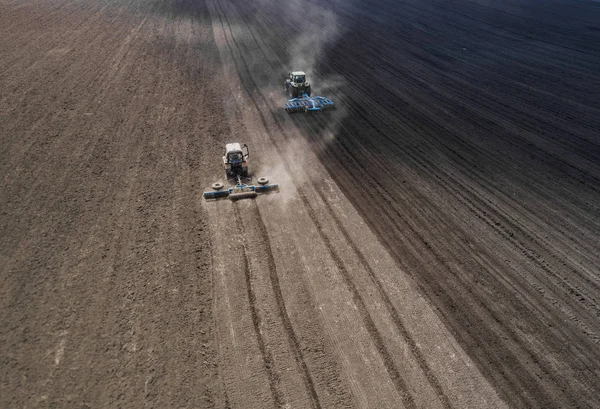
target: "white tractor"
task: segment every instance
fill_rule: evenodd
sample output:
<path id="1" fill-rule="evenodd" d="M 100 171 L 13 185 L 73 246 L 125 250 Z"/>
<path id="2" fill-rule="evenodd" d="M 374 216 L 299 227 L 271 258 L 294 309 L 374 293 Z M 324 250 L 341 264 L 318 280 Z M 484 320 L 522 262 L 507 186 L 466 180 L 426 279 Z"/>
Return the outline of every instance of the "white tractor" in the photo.
<path id="1" fill-rule="evenodd" d="M 306 76 L 305 72 L 301 71 L 295 71 L 289 73 L 284 85 L 286 94 L 291 98 L 300 98 L 304 95 L 310 97 L 311 93 L 311 88 L 310 84 L 306 80 Z"/>
<path id="2" fill-rule="evenodd" d="M 304 113 L 324 111 L 334 108 L 335 106 L 334 102 L 326 97 L 320 96 L 311 97 L 311 86 L 306 80 L 306 74 L 302 71 L 294 71 L 289 73 L 284 85 L 285 92 L 291 98 L 283 105 L 286 112 L 290 113 L 304 112 Z"/>
<path id="3" fill-rule="evenodd" d="M 247 144 L 233 143 L 227 143 L 223 161 L 226 173 L 228 179 L 237 177 L 238 176 L 246 178 L 248 177 L 248 163 L 249 153 Z"/>
<path id="4" fill-rule="evenodd" d="M 277 191 L 279 188 L 278 184 L 269 184 L 269 180 L 265 177 L 259 177 L 257 180 L 258 185 L 247 185 L 242 180 L 249 180 L 248 161 L 249 153 L 247 144 L 233 143 L 227 143 L 224 156 L 222 158 L 228 180 L 235 179 L 235 185 L 226 189 L 224 184 L 220 182 L 213 183 L 211 191 L 206 191 L 202 194 L 206 200 L 228 198 L 233 201 L 248 198 L 254 198 L 260 193 L 266 193 L 272 191 Z"/>

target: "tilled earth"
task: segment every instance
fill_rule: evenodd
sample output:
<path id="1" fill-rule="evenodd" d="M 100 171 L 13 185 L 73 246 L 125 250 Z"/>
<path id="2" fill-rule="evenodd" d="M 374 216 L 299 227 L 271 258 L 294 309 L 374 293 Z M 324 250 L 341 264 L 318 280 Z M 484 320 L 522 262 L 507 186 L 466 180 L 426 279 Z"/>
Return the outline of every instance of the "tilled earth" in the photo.
<path id="1" fill-rule="evenodd" d="M 370 407 L 374 408 L 595 407 L 600 387 L 600 3 L 584 1 L 520 1 L 258 0 L 0 0 L 0 407 L 13 408 L 165 408 Z M 202 191 L 225 176 L 220 162 L 225 142 L 249 143 L 251 172 L 281 185 L 280 192 L 241 202 L 204 202 Z M 288 115 L 282 110 L 284 74 L 299 69 L 307 71 L 315 93 L 334 99 L 338 109 L 318 115 Z"/>

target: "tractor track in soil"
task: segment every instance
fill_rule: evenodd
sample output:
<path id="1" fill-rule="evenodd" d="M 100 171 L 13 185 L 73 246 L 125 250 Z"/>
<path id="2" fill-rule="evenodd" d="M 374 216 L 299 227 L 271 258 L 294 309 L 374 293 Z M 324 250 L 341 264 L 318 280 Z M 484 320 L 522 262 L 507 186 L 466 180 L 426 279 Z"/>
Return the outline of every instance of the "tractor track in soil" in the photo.
<path id="1" fill-rule="evenodd" d="M 269 381 L 269 387 L 273 396 L 274 404 L 278 407 L 283 407 L 283 402 L 281 391 L 277 388 L 278 381 L 277 376 L 272 369 L 274 365 L 272 356 L 267 349 L 265 341 L 262 335 L 262 328 L 261 318 L 257 306 L 256 295 L 253 286 L 252 272 L 249 266 L 247 251 L 246 235 L 243 226 L 243 221 L 237 204 L 234 204 L 235 226 L 242 226 L 238 238 L 242 245 L 242 251 L 243 269 L 251 315 L 254 331 L 268 377 Z M 280 316 L 283 311 L 279 311 Z"/>
<path id="2" fill-rule="evenodd" d="M 352 277 L 341 258 L 334 249 L 321 224 L 315 210 L 308 199 L 303 187 L 296 185 L 301 201 L 308 212 L 330 254 L 342 275 L 349 290 L 352 294 L 367 328 L 382 357 L 383 362 L 399 393 L 406 407 L 415 407 L 415 402 L 397 367 L 369 313 L 362 296 Z M 397 329 L 409 346 L 424 375 L 435 391 L 444 408 L 452 407 L 450 400 L 443 390 L 439 382 L 429 367 L 414 341 L 406 329 L 397 311 L 391 302 L 381 283 L 351 238 L 343 225 L 332 210 L 324 195 L 322 189 L 312 184 L 311 188 L 316 192 L 320 202 L 324 204 L 330 218 L 334 221 L 347 243 L 352 249 L 376 286 L 380 296 L 393 319 Z M 227 24 L 231 41 L 226 41 L 232 53 L 240 56 L 241 65 L 235 64 L 245 90 L 259 115 L 266 132 L 278 153 L 283 157 L 284 151 L 280 147 L 281 143 L 276 139 L 266 118 L 269 117 L 280 135 L 287 141 L 285 128 L 273 113 L 277 108 L 269 104 L 269 99 L 251 77 L 243 74 L 249 72 L 249 67 L 231 29 L 230 22 L 219 1 L 215 1 L 218 5 L 218 14 L 221 25 Z M 245 25 L 252 36 L 253 40 L 268 62 L 269 56 L 264 51 L 248 23 L 244 21 Z M 292 175 L 293 170 L 284 162 L 285 169 Z M 285 68 L 278 66 L 273 68 L 277 71 Z M 249 85 L 244 85 L 244 79 L 248 79 Z M 232 47 L 236 48 L 238 52 L 233 52 Z M 261 102 L 256 100 L 257 95 Z"/>
<path id="3" fill-rule="evenodd" d="M 559 258 L 551 253 L 541 254 L 539 249 L 546 247 L 550 244 L 541 237 L 530 234 L 531 227 L 523 227 L 521 215 L 519 222 L 514 221 L 511 213 L 503 211 L 484 196 L 485 193 L 498 194 L 489 190 L 482 186 L 484 195 L 469 187 L 468 182 L 460 182 L 466 177 L 478 177 L 471 169 L 469 161 L 459 157 L 464 162 L 462 178 L 456 177 L 451 170 L 446 174 L 434 171 L 429 173 L 433 178 L 437 179 L 448 194 L 457 198 L 462 205 L 471 210 L 471 214 L 481 220 L 493 231 L 510 245 L 527 260 L 535 266 L 533 271 L 540 271 L 538 284 L 532 283 L 530 275 L 515 270 L 515 278 L 520 276 L 521 282 L 512 280 L 507 289 L 511 291 L 525 291 L 522 299 L 526 300 L 533 295 L 529 287 L 547 299 L 556 308 L 580 327 L 594 339 L 596 338 L 588 325 L 581 321 L 581 313 L 571 313 L 581 307 L 589 311 L 587 320 L 594 326 L 598 308 L 593 301 L 595 282 L 590 274 L 593 270 L 583 271 L 573 264 L 568 268 L 579 278 L 573 283 L 573 276 L 566 278 L 564 274 L 554 270 L 551 266 L 559 262 Z M 570 176 L 594 194 L 598 192 L 597 179 L 590 179 L 589 167 L 584 172 L 576 166 L 561 160 L 552 152 L 545 150 L 540 150 L 536 155 L 541 163 L 551 166 L 558 162 L 560 168 L 571 169 Z M 522 342 L 520 334 L 514 333 L 511 338 L 526 354 L 529 360 L 536 362 L 548 377 L 551 383 L 560 383 L 560 375 L 552 375 L 552 364 L 540 359 L 529 344 Z M 502 141 L 518 149 L 522 149 L 533 146 L 524 137 L 521 144 L 514 144 L 515 139 L 510 140 L 506 138 Z M 454 152 L 462 146 L 465 152 L 469 151 L 463 142 L 456 138 L 453 142 L 459 143 L 453 148 L 446 144 L 448 150 Z M 592 373 L 591 366 L 584 361 L 590 359 L 577 354 L 580 364 Z M 591 294 L 588 296 L 568 299 L 560 294 L 578 293 L 583 294 Z M 426 171 L 434 166 L 420 160 L 416 165 L 422 170 Z M 548 291 L 546 280 L 547 275 L 553 278 L 553 286 L 557 289 Z M 381 208 L 397 208 L 397 202 L 390 200 Z M 386 192 L 380 184 L 371 179 L 367 185 L 383 189 L 379 192 Z M 416 150 L 415 158 L 426 157 L 425 150 Z M 496 322 L 502 322 L 501 316 L 489 309 Z M 476 303 L 482 306 L 486 305 L 485 295 Z M 361 176 L 368 178 L 372 171 L 365 169 Z M 506 324 L 502 333 L 512 333 L 510 326 Z M 318 144 L 319 131 L 312 133 L 315 137 L 312 141 Z M 362 117 L 360 110 L 354 110 L 353 114 L 357 117 Z M 565 331 L 562 342 L 567 342 L 568 336 Z M 353 162 L 360 165 L 362 161 L 356 157 Z M 444 256 L 438 255 L 438 261 L 443 262 Z M 585 141 L 585 147 L 596 146 Z M 400 211 L 396 211 L 395 217 L 402 217 Z M 597 219 L 587 219 L 593 223 L 597 223 Z M 351 151 L 356 151 L 361 148 L 354 147 Z M 418 236 L 418 232 L 413 227 L 413 232 Z M 550 321 L 558 319 L 556 314 Z M 427 244 L 426 239 L 420 239 L 423 243 Z M 593 261 L 588 265 L 593 269 Z M 548 157 L 553 159 L 552 163 L 548 161 Z M 443 146 L 445 141 L 438 140 Z M 565 203 L 565 209 L 568 209 L 568 203 Z M 486 151 L 480 151 L 484 154 L 489 155 Z M 401 189 L 398 185 L 390 185 Z M 567 267 L 567 263 L 563 263 L 563 267 Z M 535 383 L 534 377 L 529 379 Z M 571 196 L 577 201 L 577 196 Z M 376 163 L 375 160 L 367 163 Z M 530 307 L 538 309 L 535 305 Z M 523 285 L 523 280 L 528 285 Z"/>
<path id="4" fill-rule="evenodd" d="M 267 251 L 269 262 L 269 269 L 272 287 L 285 328 L 294 351 L 294 356 L 299 367 L 300 367 L 305 386 L 311 398 L 311 407 L 322 407 L 315 389 L 314 383 L 308 368 L 307 364 L 302 356 L 299 343 L 293 327 L 289 319 L 279 284 L 272 254 L 265 225 L 260 215 L 260 229 L 264 238 L 266 238 Z M 230 28 L 228 20 L 219 2 L 214 2 L 216 12 L 219 17 L 220 24 L 225 32 L 229 32 L 229 36 L 225 35 L 225 39 L 230 52 L 233 56 L 236 50 L 232 47 L 238 47 L 235 43 L 235 38 Z M 265 118 L 265 113 L 260 109 L 255 97 L 255 90 L 250 90 L 244 85 L 247 94 L 252 101 L 269 136 L 271 142 L 274 142 L 270 133 L 268 124 Z M 304 195 L 299 193 L 305 206 L 308 202 Z M 312 349 L 321 342 L 321 341 L 312 345 Z M 341 265 L 339 260 L 335 261 Z M 311 219 L 315 220 L 314 215 Z M 234 58 L 234 63 L 237 65 Z"/>
<path id="5" fill-rule="evenodd" d="M 246 238 L 248 234 L 246 235 L 244 219 L 248 217 L 254 217 L 258 220 L 259 234 L 263 240 L 266 251 L 265 255 L 271 287 L 278 309 L 278 314 L 281 320 L 295 360 L 307 391 L 311 399 L 310 408 L 321 408 L 314 384 L 302 354 L 298 339 L 291 324 L 280 287 L 275 264 L 266 227 L 258 210 L 257 203 L 252 200 L 250 214 L 246 211 L 242 216 L 238 203 L 234 204 L 235 225 L 240 226 L 239 239 L 243 246 L 244 272 L 254 327 L 255 332 L 270 380 L 270 387 L 273 393 L 274 403 L 280 407 L 284 404 L 281 394 L 277 387 L 277 375 L 272 372 L 273 361 L 262 335 L 262 326 L 260 314 L 256 305 L 256 296 L 253 286 L 252 271 L 249 266 Z M 264 274 L 264 271 L 257 271 L 253 274 Z"/>
<path id="6" fill-rule="evenodd" d="M 318 221 L 319 219 L 309 202 L 303 188 L 296 185 L 302 203 L 309 213 L 311 219 L 315 224 L 321 238 L 342 274 L 347 285 L 358 304 L 358 308 L 368 330 L 376 345 L 378 350 L 381 354 L 387 370 L 403 400 L 404 405 L 408 407 L 414 407 L 414 399 L 410 394 L 397 368 L 393 365 L 391 357 L 365 306 L 364 301 L 351 278 L 341 258 L 334 249 Z M 256 110 L 260 115 L 262 123 L 277 152 L 283 157 L 285 153 L 280 149 L 266 120 L 266 116 L 273 113 L 269 110 L 265 113 L 260 106 L 267 106 L 267 100 L 251 77 L 247 77 L 251 83 L 249 87 L 244 86 L 246 92 L 250 97 Z M 230 28 L 229 20 L 220 5 L 220 1 L 214 1 L 218 5 L 221 24 L 225 26 L 224 17 L 235 48 L 240 49 Z M 240 78 L 244 78 L 244 73 L 250 71 L 241 51 L 238 54 L 245 70 L 236 65 Z M 273 114 L 273 118 L 278 131 L 285 135 L 284 129 Z M 284 163 L 286 170 L 292 175 L 294 170 Z M 257 94 L 261 100 L 262 105 L 255 99 Z M 321 193 L 318 199 L 323 200 Z M 228 41 L 228 47 L 233 47 Z"/>
<path id="7" fill-rule="evenodd" d="M 341 258 L 336 252 L 318 221 L 319 220 L 302 187 L 296 186 L 301 199 L 311 218 L 315 224 L 322 239 L 343 275 L 346 283 L 358 304 L 366 326 L 382 354 L 388 372 L 393 379 L 406 407 L 414 407 L 415 403 L 397 368 L 392 364 L 393 360 L 386 348 L 384 342 L 368 312 L 363 299 L 351 275 L 347 270 Z M 322 188 L 313 185 L 319 199 L 325 206 L 331 219 L 335 221 L 336 226 L 342 233 L 345 240 L 359 259 L 362 265 L 377 288 L 380 296 L 393 319 L 399 332 L 408 344 L 421 369 L 436 392 L 444 407 L 448 408 L 452 407 L 450 401 L 416 345 L 416 343 L 405 327 L 396 309 L 391 302 L 382 284 L 360 251 L 350 237 L 340 220 L 332 210 L 330 205 L 325 198 Z M 280 145 L 264 118 L 271 115 L 278 132 L 287 140 L 285 129 L 273 113 L 277 109 L 268 103 L 269 99 L 263 94 L 256 83 L 252 82 L 246 90 L 257 111 L 261 112 L 261 120 L 269 137 L 279 154 L 283 156 L 284 152 L 278 147 Z M 249 25 L 245 22 L 246 27 L 252 35 L 253 40 L 261 51 L 263 56 L 268 60 L 268 56 L 264 51 Z M 248 71 L 248 65 L 240 52 L 241 59 L 246 70 L 238 69 L 238 73 L 243 79 L 243 73 Z M 259 107 L 254 95 L 259 95 L 262 103 Z M 286 70 L 283 66 L 272 67 L 276 71 Z M 294 172 L 285 163 L 284 165 L 289 173 Z M 222 15 L 225 15 L 221 7 L 220 20 L 223 25 Z M 268 107 L 267 113 L 262 111 L 260 106 Z M 233 39 L 235 47 L 240 48 Z"/>
<path id="8" fill-rule="evenodd" d="M 422 161 L 416 163 L 424 170 L 429 170 L 431 176 L 440 180 L 440 185 L 444 187 L 449 194 L 454 195 L 468 208 L 472 209 L 473 214 L 487 224 L 491 229 L 496 231 L 522 253 L 530 261 L 540 269 L 542 274 L 541 279 L 546 277 L 545 273 L 555 278 L 554 283 L 563 290 L 567 290 L 571 292 L 576 291 L 585 294 L 584 288 L 592 284 L 587 276 L 582 277 L 586 282 L 574 285 L 548 267 L 549 263 L 544 260 L 541 255 L 531 248 L 524 244 L 524 240 L 520 240 L 514 237 L 516 231 L 531 243 L 538 245 L 533 237 L 529 235 L 515 224 L 510 221 L 509 216 L 501 214 L 487 203 L 482 202 L 483 199 L 465 183 L 461 183 L 460 180 L 449 173 L 446 180 L 442 179 L 439 172 L 431 171 L 431 167 Z M 553 305 L 559 309 L 563 308 L 560 302 L 554 300 L 555 296 L 551 294 L 546 294 L 546 290 L 539 285 L 529 282 L 528 284 L 535 288 L 539 293 L 550 301 Z M 536 359 L 535 353 L 524 344 L 520 345 L 527 353 L 529 359 L 537 362 L 545 373 L 551 373 L 549 365 Z M 597 316 L 597 305 L 586 303 L 584 298 L 579 298 L 574 301 L 582 303 L 585 309 L 591 309 L 590 313 L 590 317 Z M 370 172 L 363 168 L 363 173 L 369 180 L 370 186 L 375 186 L 383 192 L 385 192 L 381 185 L 374 179 L 370 177 Z M 449 402 L 433 376 L 430 381 L 438 393 L 444 400 L 445 404 L 449 406 Z M 579 325 L 587 332 L 591 329 L 579 321 L 576 315 L 567 310 L 563 312 Z M 397 326 L 401 329 L 401 333 L 405 333 L 395 311 L 390 305 L 389 300 L 386 300 L 386 304 L 397 320 Z M 254 82 L 253 89 L 248 91 L 249 94 L 258 93 L 262 96 L 263 102 L 267 104 L 268 99 L 260 93 L 259 87 Z M 348 240 L 347 234 L 331 210 L 329 213 L 335 220 L 348 242 L 352 245 L 352 242 Z M 361 111 L 351 106 L 350 109 L 352 114 L 361 117 Z M 263 51 L 263 56 L 267 58 L 255 35 L 251 35 L 260 50 Z M 395 203 L 388 201 L 384 207 L 391 208 L 397 207 Z M 380 287 L 381 283 L 375 279 L 372 270 L 367 269 L 374 280 Z M 278 130 L 282 135 L 286 135 L 282 126 L 278 124 Z M 307 207 L 311 207 L 305 196 L 300 193 Z M 590 369 L 592 368 L 585 362 L 581 361 L 581 365 Z M 322 194 L 319 189 L 319 196 L 320 200 L 326 203 Z M 424 151 L 420 150 L 419 155 L 415 155 L 416 158 L 424 156 Z M 356 289 L 349 280 L 348 284 L 351 288 L 354 293 Z M 430 376 L 430 371 L 424 366 L 423 371 Z M 500 317 L 492 313 L 496 321 L 500 322 Z M 461 192 L 471 193 L 472 200 L 467 194 L 460 195 Z M 522 280 L 527 280 L 529 276 L 521 275 Z M 513 341 L 519 343 L 518 337 L 513 336 Z M 512 283 L 512 288 L 517 290 L 523 286 L 517 287 Z M 478 304 L 485 305 L 484 299 L 481 299 Z M 443 257 L 439 255 L 437 257 L 439 261 L 443 261 Z M 380 292 L 383 298 L 387 298 L 384 292 Z M 396 376 L 392 369 L 390 369 L 391 375 Z M 557 382 L 557 378 L 551 377 L 552 381 Z M 398 210 L 395 215 L 402 217 Z M 282 69 L 282 67 L 275 67 L 276 71 Z M 354 162 L 360 166 L 360 161 L 356 160 Z M 246 24 L 249 31 L 252 32 L 250 27 Z M 418 237 L 418 232 L 414 230 L 413 231 Z M 550 253 L 548 257 L 555 258 Z M 272 111 L 277 107 L 271 107 Z M 417 349 L 413 348 L 413 354 Z M 470 168 L 466 165 L 465 170 Z M 355 252 L 360 255 L 356 248 Z M 363 117 L 367 122 L 369 119 Z M 317 139 L 312 141 L 318 143 Z M 363 261 L 364 266 L 368 265 Z M 243 72 L 239 72 L 241 77 Z M 425 239 L 420 239 L 425 243 Z M 578 272 L 574 268 L 573 272 Z M 528 298 L 526 293 L 524 298 Z M 247 63 L 244 67 L 248 68 Z M 393 144 L 392 140 L 388 141 Z M 360 258 L 364 260 L 364 256 Z M 508 330 L 507 326 L 504 330 Z"/>
<path id="9" fill-rule="evenodd" d="M 314 222 L 321 237 L 339 270 L 343 273 L 344 279 L 358 305 L 362 317 L 369 332 L 381 354 L 387 370 L 403 400 L 403 404 L 407 407 L 415 407 L 414 400 L 397 368 L 393 365 L 393 361 L 389 352 L 386 348 L 381 335 L 377 330 L 360 294 L 348 272 L 341 258 L 336 252 L 318 221 L 319 219 L 304 193 L 303 188 L 296 186 L 303 204 L 309 213 L 310 219 Z M 261 105 L 269 108 L 267 100 L 251 77 L 247 77 L 251 83 L 249 87 L 244 86 L 246 91 L 260 115 L 262 123 L 277 152 L 283 157 L 285 153 L 279 148 L 265 117 L 271 114 L 278 131 L 284 136 L 286 132 L 269 109 L 266 113 L 261 109 Z M 218 5 L 220 22 L 224 27 L 223 15 L 235 47 L 239 49 L 238 45 L 230 28 L 229 20 L 224 13 L 219 1 L 214 1 Z M 244 73 L 250 70 L 240 49 L 239 54 L 244 69 L 235 64 L 241 79 L 245 77 Z M 293 174 L 293 170 L 285 163 L 283 163 L 288 173 Z M 260 97 L 262 104 L 256 101 L 256 94 Z M 319 192 L 319 200 L 324 201 L 323 195 Z M 343 228 L 336 219 L 339 228 Z M 231 49 L 232 44 L 228 41 L 228 45 Z"/>
<path id="10" fill-rule="evenodd" d="M 296 362 L 301 372 L 305 386 L 311 398 L 311 407 L 318 408 L 322 407 L 315 389 L 314 383 L 303 356 L 299 341 L 290 320 L 289 315 L 286 309 L 285 302 L 279 282 L 275 262 L 268 237 L 268 232 L 263 220 L 256 206 L 256 211 L 258 215 L 259 219 L 260 234 L 266 239 L 267 253 L 267 261 L 269 268 L 269 276 L 279 311 L 282 320 L 291 345 Z M 253 203 L 254 207 L 257 204 Z"/>
<path id="11" fill-rule="evenodd" d="M 410 394 L 398 370 L 392 363 L 392 359 L 365 306 L 361 296 L 349 275 L 342 260 L 333 248 L 321 225 L 302 188 L 296 185 L 302 203 L 309 213 L 311 219 L 315 224 L 320 236 L 339 269 L 343 273 L 346 284 L 357 301 L 361 315 L 369 332 L 373 338 L 378 350 L 382 354 L 382 358 L 386 365 L 386 369 L 390 375 L 406 407 L 414 407 L 414 399 Z M 265 111 L 261 106 L 267 106 L 267 99 L 253 81 L 251 77 L 243 75 L 249 68 L 231 30 L 229 20 L 219 1 L 213 1 L 219 17 L 220 23 L 225 31 L 229 31 L 229 40 L 226 35 L 227 44 L 232 55 L 239 54 L 243 69 L 234 61 L 239 77 L 250 81 L 250 86 L 243 85 L 246 92 L 260 116 L 261 121 L 276 151 L 283 157 L 284 153 L 278 146 L 266 118 L 271 114 L 278 131 L 285 135 L 285 131 L 270 110 Z M 314 403 L 319 402 L 311 382 L 307 382 Z M 282 305 L 284 309 L 280 309 L 280 314 L 286 317 L 283 301 L 278 295 L 278 304 Z M 289 174 L 293 174 L 293 170 L 285 163 L 283 164 Z M 268 367 L 270 359 L 263 351 L 266 366 Z M 305 371 L 305 379 L 310 379 L 310 375 Z M 281 405 L 281 400 L 276 399 L 276 404 Z M 252 286 L 250 280 L 247 278 L 248 286 Z M 262 104 L 255 99 L 257 95 L 260 99 Z M 237 223 L 242 221 L 236 211 L 238 218 Z M 287 334 L 293 334 L 293 329 L 289 327 L 291 331 Z M 290 339 L 295 341 L 295 337 L 290 335 Z M 280 294 L 274 289 L 275 295 Z M 235 53 L 234 48 L 240 51 Z M 292 343 L 297 346 L 297 341 Z M 303 369 L 307 366 L 303 363 Z M 323 200 L 322 194 L 319 199 Z M 255 325 L 255 329 L 260 326 Z"/>

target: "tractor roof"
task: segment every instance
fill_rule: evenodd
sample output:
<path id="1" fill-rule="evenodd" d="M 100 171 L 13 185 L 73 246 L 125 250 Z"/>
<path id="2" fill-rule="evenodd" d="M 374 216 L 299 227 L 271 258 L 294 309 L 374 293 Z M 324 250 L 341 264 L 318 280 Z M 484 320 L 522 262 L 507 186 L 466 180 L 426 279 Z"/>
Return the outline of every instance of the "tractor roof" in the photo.
<path id="1" fill-rule="evenodd" d="M 298 75 L 306 75 L 305 72 L 301 71 L 294 71 L 290 73 L 295 76 Z"/>
<path id="2" fill-rule="evenodd" d="M 242 150 L 241 145 L 240 143 L 227 143 L 226 146 L 226 153 L 228 153 L 232 151 L 240 151 Z"/>

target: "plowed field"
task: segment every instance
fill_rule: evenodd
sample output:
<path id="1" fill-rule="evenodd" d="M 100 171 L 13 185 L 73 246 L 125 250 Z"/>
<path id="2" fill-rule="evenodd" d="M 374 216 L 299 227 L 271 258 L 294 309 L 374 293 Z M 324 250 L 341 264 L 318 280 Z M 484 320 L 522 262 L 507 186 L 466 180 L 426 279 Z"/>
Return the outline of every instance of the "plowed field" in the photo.
<path id="1" fill-rule="evenodd" d="M 352 408 L 414 408 L 597 407 L 600 385 L 600 3 L 587 1 L 301 0 L 0 0 L 0 408 Z M 221 159 L 226 142 L 246 142 L 250 148 L 250 173 L 280 184 L 280 192 L 242 201 L 204 201 L 202 191 L 225 179 Z M 314 93 L 333 99 L 337 109 L 319 114 L 285 114 L 283 81 L 290 70 L 306 70 Z"/>

